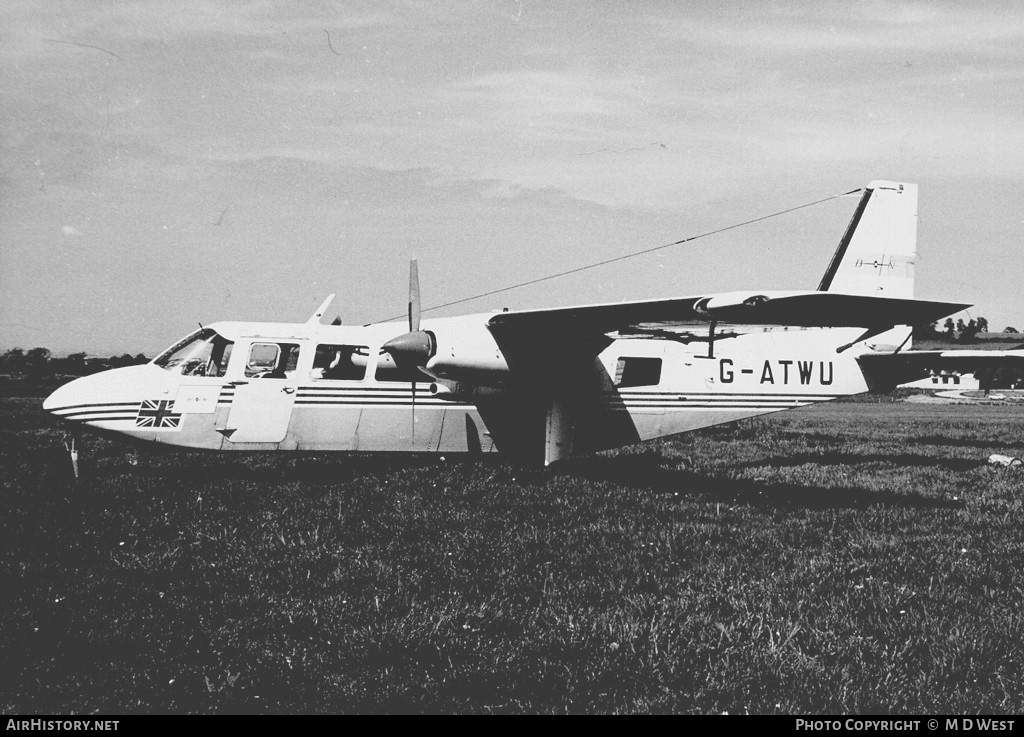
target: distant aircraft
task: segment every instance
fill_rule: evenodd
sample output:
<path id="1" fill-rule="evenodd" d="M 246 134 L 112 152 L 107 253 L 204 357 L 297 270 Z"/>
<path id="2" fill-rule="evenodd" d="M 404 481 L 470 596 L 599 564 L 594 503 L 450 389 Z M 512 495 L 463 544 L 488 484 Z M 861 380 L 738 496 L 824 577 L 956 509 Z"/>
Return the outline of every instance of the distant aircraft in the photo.
<path id="1" fill-rule="evenodd" d="M 939 369 L 972 370 L 995 363 L 1024 362 L 1024 351 L 908 351 L 912 325 L 934 322 L 969 305 L 913 299 L 917 220 L 917 185 L 876 180 L 868 185 L 816 291 L 744 291 L 635 302 L 467 315 L 422 321 L 416 261 L 411 262 L 408 322 L 339 327 L 320 323 L 333 294 L 306 323 L 222 322 L 208 325 L 179 341 L 146 365 L 116 369 L 77 379 L 48 396 L 43 408 L 72 425 L 170 445 L 213 450 L 474 453 L 499 451 L 519 464 L 543 466 L 585 454 L 873 390 L 884 390 Z"/>

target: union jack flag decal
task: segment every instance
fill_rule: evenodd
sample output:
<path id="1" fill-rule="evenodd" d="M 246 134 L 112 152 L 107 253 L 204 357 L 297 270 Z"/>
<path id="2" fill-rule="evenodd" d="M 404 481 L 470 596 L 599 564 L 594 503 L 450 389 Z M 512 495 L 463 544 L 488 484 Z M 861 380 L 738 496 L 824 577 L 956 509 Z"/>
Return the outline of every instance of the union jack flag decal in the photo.
<path id="1" fill-rule="evenodd" d="M 144 427 L 154 429 L 177 429 L 179 425 L 181 414 L 171 412 L 170 408 L 173 403 L 169 400 L 145 400 L 141 403 L 136 420 L 136 427 Z"/>

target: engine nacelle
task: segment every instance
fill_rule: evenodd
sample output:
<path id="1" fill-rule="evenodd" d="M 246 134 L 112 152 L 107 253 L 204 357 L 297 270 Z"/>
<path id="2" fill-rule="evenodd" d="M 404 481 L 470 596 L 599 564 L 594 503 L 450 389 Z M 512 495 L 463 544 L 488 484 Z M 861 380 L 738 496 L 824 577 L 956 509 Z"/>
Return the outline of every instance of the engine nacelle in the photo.
<path id="1" fill-rule="evenodd" d="M 756 307 L 767 302 L 770 298 L 763 294 L 735 293 L 703 298 L 694 303 L 694 311 L 703 316 L 713 318 L 722 313 L 744 307 Z"/>
<path id="2" fill-rule="evenodd" d="M 429 370 L 442 377 L 454 381 L 464 381 L 475 384 L 493 385 L 506 377 L 509 370 L 505 358 L 485 324 L 485 316 L 468 316 L 464 318 L 439 319 L 431 322 L 437 342 L 435 353 L 426 365 Z"/>
<path id="3" fill-rule="evenodd" d="M 475 402 L 482 399 L 492 398 L 502 394 L 502 390 L 494 387 L 474 385 L 463 382 L 446 381 L 442 380 L 430 384 L 429 388 L 430 394 L 442 400 L 465 402 Z"/>

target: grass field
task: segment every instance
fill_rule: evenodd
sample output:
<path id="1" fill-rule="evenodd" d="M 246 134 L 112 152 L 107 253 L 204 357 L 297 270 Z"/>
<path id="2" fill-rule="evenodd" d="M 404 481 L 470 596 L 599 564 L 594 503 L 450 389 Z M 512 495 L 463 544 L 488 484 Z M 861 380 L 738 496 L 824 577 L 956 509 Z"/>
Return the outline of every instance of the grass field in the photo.
<path id="1" fill-rule="evenodd" d="M 39 410 L 40 399 L 0 399 L 0 588 L 0 707 L 6 712 L 482 712 L 1019 713 L 1024 706 L 1024 472 L 986 467 L 989 453 L 1024 453 L 1024 407 L 851 403 L 815 407 L 619 451 L 549 473 L 525 472 L 495 461 L 166 453 L 87 437 L 83 482 L 70 480 L 59 429 Z"/>

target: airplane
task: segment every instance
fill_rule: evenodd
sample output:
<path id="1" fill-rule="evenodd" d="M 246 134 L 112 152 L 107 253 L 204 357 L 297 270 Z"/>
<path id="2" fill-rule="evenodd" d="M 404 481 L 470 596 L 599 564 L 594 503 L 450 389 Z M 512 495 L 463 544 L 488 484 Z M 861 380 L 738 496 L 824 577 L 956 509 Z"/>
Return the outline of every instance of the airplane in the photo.
<path id="1" fill-rule="evenodd" d="M 975 370 L 997 362 L 1024 362 L 1024 351 L 915 351 L 910 348 L 911 326 L 935 322 L 970 305 L 913 299 L 918 190 L 916 184 L 875 180 L 861 190 L 861 199 L 816 290 L 730 292 L 621 303 L 496 312 L 422 320 L 417 261 L 411 263 L 407 321 L 355 326 L 321 324 L 332 294 L 305 323 L 216 322 L 187 335 L 148 363 L 81 377 L 59 388 L 44 401 L 43 408 L 74 428 L 70 445 L 75 460 L 78 427 L 173 446 L 220 451 L 315 451 L 501 454 L 520 465 L 542 467 L 595 452 L 870 391 L 885 391 L 936 369 Z"/>

